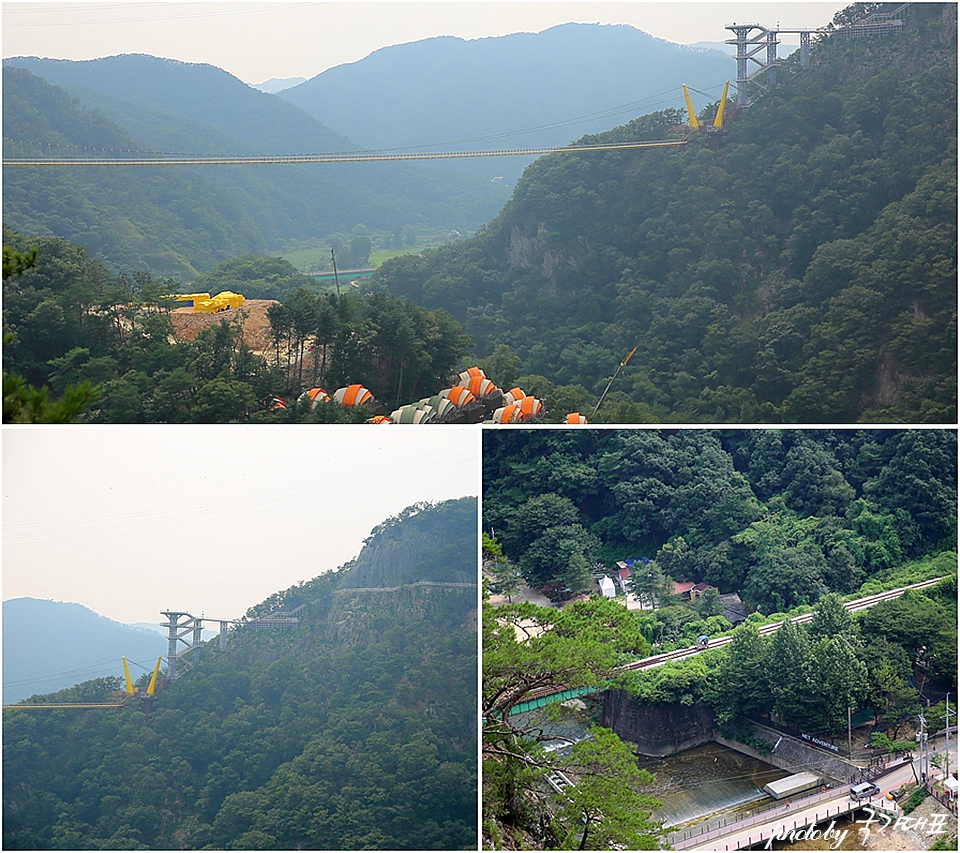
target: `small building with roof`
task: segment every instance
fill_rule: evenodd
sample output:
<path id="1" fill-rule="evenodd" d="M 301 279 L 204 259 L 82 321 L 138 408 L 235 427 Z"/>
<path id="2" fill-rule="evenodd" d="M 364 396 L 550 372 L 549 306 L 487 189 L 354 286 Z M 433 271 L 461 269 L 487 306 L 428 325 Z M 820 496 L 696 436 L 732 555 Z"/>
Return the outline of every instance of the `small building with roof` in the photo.
<path id="1" fill-rule="evenodd" d="M 605 575 L 599 580 L 600 593 L 605 597 L 613 598 L 616 596 L 616 592 L 614 582 L 609 576 Z"/>

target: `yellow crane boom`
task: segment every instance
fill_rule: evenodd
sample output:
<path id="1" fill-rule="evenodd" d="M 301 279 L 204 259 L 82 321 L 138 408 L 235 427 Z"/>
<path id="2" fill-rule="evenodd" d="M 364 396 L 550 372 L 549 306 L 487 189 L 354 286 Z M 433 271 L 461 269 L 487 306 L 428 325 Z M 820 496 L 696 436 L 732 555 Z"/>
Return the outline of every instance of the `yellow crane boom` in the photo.
<path id="1" fill-rule="evenodd" d="M 155 692 L 157 679 L 162 657 L 161 655 L 157 660 L 152 676 L 147 687 L 145 695 L 152 697 Z M 136 693 L 130 678 L 127 662 L 124 656 L 122 659 L 126 688 L 126 692 L 128 696 L 132 696 Z"/>
<path id="2" fill-rule="evenodd" d="M 729 84 L 728 80 L 724 86 L 720 101 L 718 107 L 712 126 L 715 131 L 722 131 L 724 114 Z M 696 117 L 686 85 L 682 84 L 683 91 L 688 118 L 688 124 L 691 129 L 696 130 L 700 130 L 700 124 Z"/>
<path id="3" fill-rule="evenodd" d="M 728 80 L 724 86 L 720 101 L 718 107 L 717 113 L 714 120 L 714 128 L 721 131 L 723 127 L 723 119 L 729 84 Z"/>
<path id="4" fill-rule="evenodd" d="M 688 117 L 688 123 L 690 128 L 695 130 L 699 129 L 699 123 L 694 112 L 687 88 L 685 84 L 682 85 Z"/>

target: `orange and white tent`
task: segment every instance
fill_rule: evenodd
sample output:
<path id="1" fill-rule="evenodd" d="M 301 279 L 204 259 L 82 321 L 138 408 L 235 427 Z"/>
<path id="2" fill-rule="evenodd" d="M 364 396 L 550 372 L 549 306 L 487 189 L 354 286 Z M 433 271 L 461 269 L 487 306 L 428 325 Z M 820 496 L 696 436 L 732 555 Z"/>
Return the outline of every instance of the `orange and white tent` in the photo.
<path id="1" fill-rule="evenodd" d="M 495 409 L 490 422 L 503 424 L 510 423 L 515 423 L 519 418 L 519 407 L 515 403 Z"/>
<path id="2" fill-rule="evenodd" d="M 518 404 L 520 412 L 519 417 L 524 420 L 534 417 L 541 413 L 542 409 L 542 401 L 535 397 L 529 395 L 522 398 Z"/>
<path id="3" fill-rule="evenodd" d="M 472 376 L 465 385 L 470 392 L 474 394 L 475 397 L 479 398 L 500 392 L 492 380 L 482 376 Z"/>
<path id="4" fill-rule="evenodd" d="M 481 368 L 474 366 L 467 369 L 459 374 L 460 384 L 467 386 L 472 378 L 478 377 L 482 379 L 486 378 L 484 372 Z"/>
<path id="5" fill-rule="evenodd" d="M 310 400 L 310 409 L 314 410 L 318 403 L 329 401 L 330 397 L 324 389 L 316 387 L 303 392 L 300 396 L 299 401 Z"/>
<path id="6" fill-rule="evenodd" d="M 461 408 L 476 399 L 475 395 L 466 388 L 462 386 L 455 386 L 439 391 L 440 395 L 450 400 L 457 408 Z"/>
<path id="7" fill-rule="evenodd" d="M 338 403 L 349 408 L 360 406 L 373 401 L 373 396 L 371 392 L 363 386 L 359 384 L 352 385 L 338 389 L 334 394 L 334 400 Z"/>
<path id="8" fill-rule="evenodd" d="M 504 400 L 505 404 L 519 403 L 527 394 L 520 388 L 516 387 L 504 393 Z"/>

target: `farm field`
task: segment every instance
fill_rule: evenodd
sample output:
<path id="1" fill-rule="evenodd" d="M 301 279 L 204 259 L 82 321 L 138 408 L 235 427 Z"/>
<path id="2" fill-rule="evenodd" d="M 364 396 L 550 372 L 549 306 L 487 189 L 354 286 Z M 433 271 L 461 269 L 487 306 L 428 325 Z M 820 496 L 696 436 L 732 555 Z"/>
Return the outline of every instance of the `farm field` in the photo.
<path id="1" fill-rule="evenodd" d="M 465 235 L 459 235 L 447 229 L 430 229 L 417 234 L 415 244 L 398 248 L 378 248 L 378 242 L 387 242 L 391 235 L 371 235 L 374 247 L 369 260 L 370 266 L 377 267 L 389 259 L 400 256 L 419 253 L 427 249 L 435 248 Z M 314 241 L 319 245 L 282 251 L 276 254 L 285 259 L 299 270 L 306 272 L 332 269 L 330 262 L 330 239 L 325 238 Z M 338 255 L 338 268 L 340 263 Z"/>

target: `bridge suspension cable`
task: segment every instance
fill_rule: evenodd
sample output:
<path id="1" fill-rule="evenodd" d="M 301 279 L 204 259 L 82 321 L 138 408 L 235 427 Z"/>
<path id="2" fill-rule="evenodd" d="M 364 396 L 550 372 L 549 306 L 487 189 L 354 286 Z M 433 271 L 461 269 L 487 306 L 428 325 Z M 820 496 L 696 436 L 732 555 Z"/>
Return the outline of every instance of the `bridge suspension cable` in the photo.
<path id="1" fill-rule="evenodd" d="M 455 152 L 357 153 L 287 155 L 229 156 L 193 156 L 147 157 L 3 158 L 2 167 L 71 166 L 151 166 L 276 165 L 427 160 L 513 156 L 539 156 L 551 154 L 630 150 L 661 147 L 679 147 L 686 144 L 686 139 L 669 139 L 592 145 L 539 148 L 527 148 Z"/>

